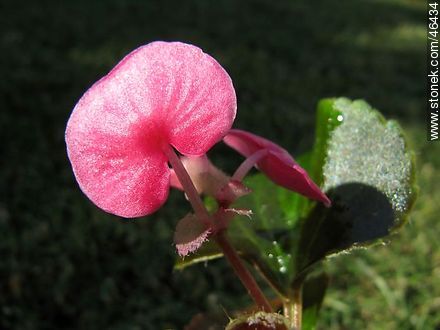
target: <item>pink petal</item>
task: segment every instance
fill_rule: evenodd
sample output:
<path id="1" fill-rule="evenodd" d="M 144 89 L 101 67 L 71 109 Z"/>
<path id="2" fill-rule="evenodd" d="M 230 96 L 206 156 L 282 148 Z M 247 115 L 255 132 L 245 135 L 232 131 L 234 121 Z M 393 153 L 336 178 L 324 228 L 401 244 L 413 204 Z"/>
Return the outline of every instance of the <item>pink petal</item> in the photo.
<path id="1" fill-rule="evenodd" d="M 290 156 L 286 150 L 271 141 L 264 138 L 251 133 L 247 132 L 243 130 L 235 129 L 231 129 L 228 133 L 223 140 L 226 144 L 244 156 L 247 157 L 262 149 L 272 150 L 287 154 L 290 158 Z"/>
<path id="2" fill-rule="evenodd" d="M 163 114 L 170 130 L 169 140 L 172 145 L 183 154 L 195 156 L 204 154 L 228 132 L 231 127 L 236 115 L 236 98 L 231 79 L 224 69 L 210 56 L 202 52 L 199 48 L 180 43 L 173 43 L 173 47 L 164 47 L 165 43 L 155 43 L 163 50 L 163 54 L 154 52 L 160 58 L 168 56 L 170 63 L 169 71 L 165 74 L 163 83 L 167 85 L 167 92 L 172 95 Z M 156 91 L 163 94 L 163 89 Z"/>
<path id="3" fill-rule="evenodd" d="M 218 190 L 215 196 L 216 200 L 221 204 L 225 205 L 229 205 L 239 198 L 246 195 L 251 194 L 252 190 L 244 185 L 242 182 L 235 180 L 231 180 L 219 190 Z"/>
<path id="4" fill-rule="evenodd" d="M 174 170 L 175 169 L 170 169 L 170 186 L 176 189 L 183 191 L 184 189 L 179 180 Z"/>
<path id="5" fill-rule="evenodd" d="M 203 154 L 203 156 L 190 157 L 182 156 L 180 158 L 192 181 L 198 193 L 213 196 L 223 187 L 229 183 L 229 177 L 227 176 L 210 162 L 207 156 Z M 183 190 L 182 186 L 174 171 L 172 171 L 171 180 L 171 186 L 178 189 Z"/>
<path id="6" fill-rule="evenodd" d="M 73 170 L 79 185 L 82 190 L 97 206 L 110 213 L 127 218 L 137 217 L 153 213 L 166 201 L 169 190 L 169 173 L 167 161 L 163 154 L 155 152 L 147 152 L 139 147 L 139 142 L 136 136 L 121 137 L 100 132 L 87 131 L 83 132 L 78 131 L 77 121 L 80 116 L 80 112 L 76 112 L 72 116 L 66 131 L 66 138 L 69 158 L 72 164 Z"/>
<path id="7" fill-rule="evenodd" d="M 162 42 L 158 41 L 138 48 L 123 59 L 103 80 L 112 79 L 111 98 L 106 106 L 117 107 L 119 115 L 132 116 L 135 122 L 148 127 L 152 125 L 160 131 L 159 137 L 163 142 L 171 144 L 183 154 L 196 156 L 204 154 L 227 133 L 232 125 L 236 112 L 236 96 L 230 77 L 217 61 L 197 47 L 179 42 Z M 122 120 L 128 121 L 128 117 Z"/>
<path id="8" fill-rule="evenodd" d="M 112 71 L 92 86 L 75 106 L 66 128 L 66 141 L 69 158 L 79 185 L 86 195 L 98 206 L 111 213 L 126 217 L 135 217 L 152 213 L 166 201 L 169 188 L 169 171 L 167 160 L 162 151 L 164 145 L 171 144 L 184 154 L 199 155 L 204 153 L 224 136 L 232 124 L 236 110 L 236 98 L 230 77 L 215 60 L 195 46 L 179 43 L 155 42 L 138 48 L 125 57 Z"/>
<path id="9" fill-rule="evenodd" d="M 298 192 L 309 198 L 323 202 L 328 207 L 331 203 L 328 198 L 311 179 L 305 170 L 299 166 L 286 150 L 268 140 L 253 134 L 240 130 L 232 129 L 223 139 L 226 144 L 244 156 L 249 157 L 254 153 L 262 149 L 268 149 L 268 154 L 257 163 L 258 168 L 268 176 L 273 182 L 290 190 Z"/>

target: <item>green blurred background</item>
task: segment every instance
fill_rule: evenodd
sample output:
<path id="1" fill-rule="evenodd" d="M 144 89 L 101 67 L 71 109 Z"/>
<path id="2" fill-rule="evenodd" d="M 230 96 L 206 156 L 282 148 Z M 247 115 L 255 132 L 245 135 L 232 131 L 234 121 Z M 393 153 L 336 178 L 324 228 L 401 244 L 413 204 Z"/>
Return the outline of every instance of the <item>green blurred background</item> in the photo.
<path id="1" fill-rule="evenodd" d="M 417 156 L 420 195 L 409 223 L 389 244 L 333 259 L 326 265 L 332 275 L 331 287 L 324 302 L 319 329 L 440 329 L 440 232 L 439 215 L 440 143 L 426 143 L 425 101 L 426 79 L 426 1 L 411 0 L 272 1 L 268 0 L 104 1 L 35 1 L 1 1 L 0 101 L 0 329 L 182 329 L 194 313 L 225 309 L 229 311 L 251 303 L 223 260 L 177 272 L 172 269 L 176 255 L 172 244 L 173 226 L 190 209 L 180 194 L 173 192 L 166 206 L 155 215 L 137 220 L 123 220 L 104 213 L 88 201 L 76 184 L 65 153 L 64 134 L 65 124 L 76 101 L 91 84 L 106 73 L 130 50 L 154 40 L 178 40 L 198 45 L 222 64 L 232 77 L 237 92 L 239 109 L 235 127 L 249 130 L 277 141 L 298 156 L 312 145 L 316 102 L 323 97 L 340 96 L 365 99 L 388 117 L 398 119 L 406 131 Z M 232 170 L 240 161 L 233 152 L 219 145 L 213 149 L 212 160 L 227 170 Z"/>

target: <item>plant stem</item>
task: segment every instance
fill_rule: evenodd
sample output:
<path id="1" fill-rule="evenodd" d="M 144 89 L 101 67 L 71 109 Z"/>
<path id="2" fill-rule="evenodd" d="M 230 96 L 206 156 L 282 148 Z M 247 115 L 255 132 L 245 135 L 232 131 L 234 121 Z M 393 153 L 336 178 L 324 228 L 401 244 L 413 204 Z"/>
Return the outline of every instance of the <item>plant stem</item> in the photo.
<path id="1" fill-rule="evenodd" d="M 205 224 L 206 228 L 213 227 L 213 222 L 200 197 L 187 171 L 183 165 L 181 161 L 171 146 L 168 146 L 163 149 L 180 182 L 183 188 L 194 211 L 197 218 Z"/>
<path id="2" fill-rule="evenodd" d="M 220 230 L 214 235 L 215 239 L 222 251 L 224 255 L 247 290 L 259 308 L 268 312 L 272 311 L 272 308 L 261 290 L 249 271 L 244 265 L 234 248 L 231 245 L 227 239 L 223 230 Z M 193 208 L 197 218 L 205 224 L 207 228 L 215 228 L 212 218 L 209 214 L 202 201 L 188 173 L 177 155 L 170 145 L 163 149 L 181 184 Z"/>
<path id="3" fill-rule="evenodd" d="M 268 151 L 265 149 L 261 149 L 263 150 L 259 150 L 248 157 L 243 162 L 237 169 L 233 175 L 232 178 L 233 180 L 242 181 L 243 179 L 251 169 L 260 159 L 266 155 Z"/>
<path id="4" fill-rule="evenodd" d="M 302 281 L 297 282 L 299 283 L 294 284 L 291 292 L 289 295 L 288 299 L 285 300 L 283 304 L 284 306 L 284 313 L 285 317 L 289 319 L 290 326 L 292 330 L 301 330 L 302 320 Z"/>
<path id="5" fill-rule="evenodd" d="M 231 246 L 225 235 L 225 231 L 219 231 L 215 236 L 216 241 L 222 250 L 225 256 L 231 265 L 237 275 L 258 307 L 267 312 L 272 312 L 272 308 L 270 304 L 247 268 L 245 267 L 234 248 Z"/>

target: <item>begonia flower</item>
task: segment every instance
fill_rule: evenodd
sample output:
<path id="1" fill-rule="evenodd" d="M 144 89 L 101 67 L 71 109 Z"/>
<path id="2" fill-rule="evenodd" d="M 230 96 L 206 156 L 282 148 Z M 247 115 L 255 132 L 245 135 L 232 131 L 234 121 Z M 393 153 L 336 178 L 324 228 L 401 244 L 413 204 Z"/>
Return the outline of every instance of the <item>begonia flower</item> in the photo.
<path id="1" fill-rule="evenodd" d="M 76 178 L 82 191 L 99 207 L 108 212 L 124 217 L 137 217 L 153 213 L 165 202 L 169 193 L 170 179 L 170 170 L 165 150 L 171 146 L 184 155 L 193 156 L 203 155 L 228 132 L 236 115 L 236 96 L 230 77 L 217 61 L 195 46 L 178 42 L 154 42 L 138 48 L 125 57 L 113 70 L 97 82 L 84 94 L 76 105 L 67 124 L 66 133 L 67 152 Z"/>
<path id="2" fill-rule="evenodd" d="M 274 143 L 266 139 L 251 133 L 241 130 L 235 129 L 231 129 L 223 140 L 227 145 L 246 157 L 251 157 L 257 153 L 263 151 L 257 161 L 255 165 L 261 171 L 276 184 L 293 191 L 295 191 L 309 198 L 323 202 L 326 206 L 330 206 L 331 202 L 328 198 L 311 179 L 307 173 L 293 158 L 286 150 Z"/>

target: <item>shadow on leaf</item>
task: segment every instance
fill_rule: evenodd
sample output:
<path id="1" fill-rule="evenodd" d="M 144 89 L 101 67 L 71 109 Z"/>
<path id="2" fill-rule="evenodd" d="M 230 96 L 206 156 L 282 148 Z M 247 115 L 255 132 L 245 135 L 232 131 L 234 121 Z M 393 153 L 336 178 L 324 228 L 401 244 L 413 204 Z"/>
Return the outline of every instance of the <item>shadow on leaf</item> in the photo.
<path id="1" fill-rule="evenodd" d="M 359 183 L 348 183 L 337 187 L 327 192 L 333 203 L 332 207 L 328 209 L 318 204 L 304 223 L 302 230 L 297 257 L 298 273 L 301 273 L 309 267 L 327 256 L 352 249 L 352 248 L 370 245 L 379 239 L 388 236 L 394 225 L 394 211 L 391 204 L 386 196 L 374 187 Z"/>

